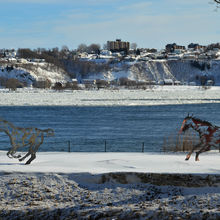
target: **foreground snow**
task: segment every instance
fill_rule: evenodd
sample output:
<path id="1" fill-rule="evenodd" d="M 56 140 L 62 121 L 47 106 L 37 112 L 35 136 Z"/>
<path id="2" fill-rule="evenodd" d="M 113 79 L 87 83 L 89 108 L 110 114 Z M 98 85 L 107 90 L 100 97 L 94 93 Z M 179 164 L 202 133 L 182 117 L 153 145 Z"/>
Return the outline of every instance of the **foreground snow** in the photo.
<path id="1" fill-rule="evenodd" d="M 83 153 L 75 152 L 77 153 L 54 152 L 41 152 L 37 153 L 37 158 L 28 166 L 24 165 L 25 162 L 19 164 L 18 160 L 8 158 L 5 151 L 0 151 L 0 172 L 41 172 L 70 173 L 89 173 L 96 174 L 112 172 L 130 172 L 165 173 L 187 173 L 220 174 L 220 153 L 216 152 L 216 151 L 200 155 L 200 162 L 194 162 L 194 154 L 189 161 L 185 161 L 185 154 L 169 154 L 135 153 Z"/>
<path id="2" fill-rule="evenodd" d="M 10 92 L 6 89 L 0 89 L 0 106 L 26 106 L 31 105 L 46 106 L 50 105 L 57 106 L 118 106 L 147 105 L 157 105 L 180 104 L 187 104 L 214 103 L 220 103 L 220 87 L 210 87 L 209 89 L 205 89 L 201 87 L 191 86 L 157 86 L 152 89 L 142 90 L 128 90 L 124 89 L 116 90 L 86 90 L 64 91 L 58 92 L 51 90 L 41 90 L 26 88 L 28 89 L 21 89 L 14 92 Z"/>
<path id="3" fill-rule="evenodd" d="M 190 161 L 184 161 L 185 154 L 161 154 L 139 153 L 81 153 L 41 152 L 37 154 L 37 158 L 29 166 L 6 157 L 6 151 L 0 151 L 0 218 L 7 219 L 26 219 L 30 218 L 43 219 L 143 219 L 216 219 L 220 218 L 220 208 L 219 204 L 220 198 L 220 153 L 216 152 L 211 152 L 200 156 L 201 162 L 195 162 L 193 157 Z"/>

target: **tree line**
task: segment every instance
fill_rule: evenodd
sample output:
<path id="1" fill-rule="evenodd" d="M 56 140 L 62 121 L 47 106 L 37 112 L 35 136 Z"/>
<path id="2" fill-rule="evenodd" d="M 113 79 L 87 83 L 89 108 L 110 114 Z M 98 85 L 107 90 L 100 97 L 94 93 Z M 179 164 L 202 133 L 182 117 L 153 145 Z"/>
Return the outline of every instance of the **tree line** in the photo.
<path id="1" fill-rule="evenodd" d="M 19 48 L 17 52 L 17 54 L 18 58 L 31 59 L 42 59 L 46 61 L 44 62 L 50 63 L 59 68 L 62 68 L 70 77 L 74 78 L 79 73 L 83 76 L 85 76 L 91 72 L 95 72 L 100 73 L 98 72 L 104 71 L 108 68 L 106 64 L 99 64 L 90 62 L 82 61 L 78 58 L 77 54 L 85 52 L 88 53 L 100 54 L 101 45 L 97 44 L 92 44 L 88 46 L 85 44 L 80 44 L 76 50 L 71 50 L 66 46 L 64 46 L 60 49 L 57 47 L 50 49 L 41 48 L 33 49 L 33 50 L 29 48 Z"/>

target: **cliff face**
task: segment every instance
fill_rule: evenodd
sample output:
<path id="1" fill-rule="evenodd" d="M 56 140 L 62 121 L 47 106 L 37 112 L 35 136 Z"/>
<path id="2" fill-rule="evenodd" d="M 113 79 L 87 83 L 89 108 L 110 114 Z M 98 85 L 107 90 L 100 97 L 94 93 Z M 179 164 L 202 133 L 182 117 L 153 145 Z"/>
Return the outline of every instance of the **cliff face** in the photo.
<path id="1" fill-rule="evenodd" d="M 16 78 L 23 82 L 27 82 L 27 85 L 31 85 L 34 81 L 38 81 L 48 79 L 52 82 L 63 82 L 68 81 L 75 77 L 79 79 L 98 79 L 113 80 L 121 78 L 127 78 L 131 80 L 146 81 L 153 81 L 158 82 L 165 79 L 170 79 L 180 81 L 183 83 L 196 82 L 199 86 L 202 80 L 207 80 L 212 79 L 215 83 L 215 85 L 220 85 L 220 60 L 205 61 L 187 60 L 157 60 L 134 62 L 127 62 L 123 61 L 112 64 L 108 62 L 104 64 L 99 64 L 100 60 L 85 63 L 81 62 L 80 65 L 67 66 L 71 74 L 69 77 L 64 70 L 51 64 L 45 63 L 39 64 L 35 63 L 21 64 L 15 64 L 6 63 L 8 67 L 13 65 L 13 69 L 6 67 L 6 64 L 2 65 L 0 63 L 0 77 L 9 78 Z"/>
<path id="2" fill-rule="evenodd" d="M 195 82 L 200 83 L 202 77 L 206 77 L 206 79 L 210 79 L 214 80 L 216 84 L 220 85 L 220 60 L 207 61 L 179 60 L 156 60 L 154 61 L 150 61 L 119 63 L 111 67 L 110 70 L 95 74 L 87 74 L 88 78 L 100 78 L 104 79 L 113 80 L 118 78 L 125 77 L 131 80 L 146 80 L 159 82 L 161 80 L 166 79 L 170 79 L 177 80 L 183 82 Z"/>

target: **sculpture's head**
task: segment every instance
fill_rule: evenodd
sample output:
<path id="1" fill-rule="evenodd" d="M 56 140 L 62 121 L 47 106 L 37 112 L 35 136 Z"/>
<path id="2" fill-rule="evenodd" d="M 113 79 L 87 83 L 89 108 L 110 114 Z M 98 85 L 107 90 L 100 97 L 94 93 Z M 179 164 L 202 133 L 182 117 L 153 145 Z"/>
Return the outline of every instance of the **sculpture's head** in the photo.
<path id="1" fill-rule="evenodd" d="M 54 130 L 49 128 L 49 129 L 46 130 L 47 134 L 48 137 L 53 136 L 54 136 Z"/>
<path id="2" fill-rule="evenodd" d="M 189 129 L 192 125 L 193 121 L 191 120 L 193 120 L 193 116 L 189 116 L 189 113 L 188 116 L 185 117 L 182 123 L 182 125 L 179 132 L 180 135 L 183 131 L 184 132 Z"/>

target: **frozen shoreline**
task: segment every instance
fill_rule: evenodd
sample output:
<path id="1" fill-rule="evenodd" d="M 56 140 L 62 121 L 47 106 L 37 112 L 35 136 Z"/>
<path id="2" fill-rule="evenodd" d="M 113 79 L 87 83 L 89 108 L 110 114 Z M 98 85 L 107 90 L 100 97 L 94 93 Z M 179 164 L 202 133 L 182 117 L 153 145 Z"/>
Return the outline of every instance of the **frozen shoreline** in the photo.
<path id="1" fill-rule="evenodd" d="M 193 86 L 157 86 L 152 89 L 144 90 L 128 90 L 124 89 L 116 90 L 76 90 L 72 91 L 68 90 L 59 92 L 60 91 L 46 90 L 32 89 L 28 88 L 24 89 L 19 89 L 14 92 L 10 92 L 6 89 L 0 89 L 0 106 L 133 106 L 137 105 L 141 106 L 154 105 L 165 105 L 188 104 L 215 103 L 220 103 L 220 87 L 210 87 L 209 89 L 205 89 L 201 87 Z"/>

